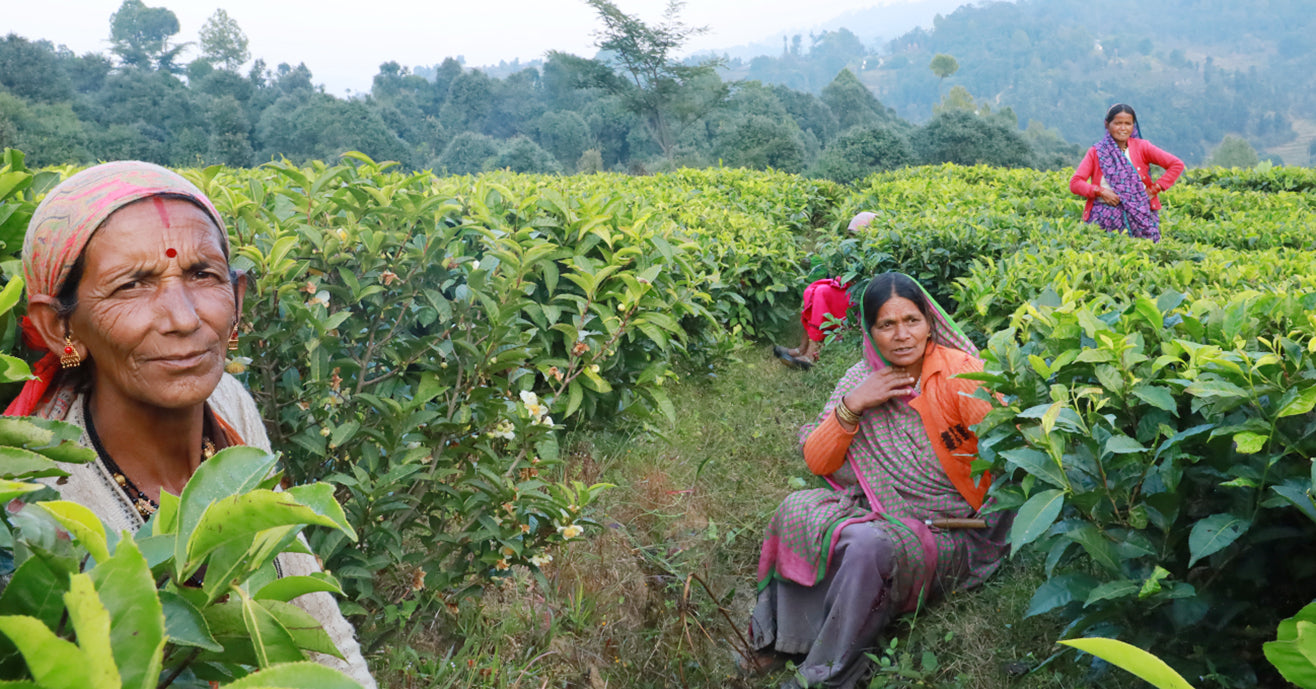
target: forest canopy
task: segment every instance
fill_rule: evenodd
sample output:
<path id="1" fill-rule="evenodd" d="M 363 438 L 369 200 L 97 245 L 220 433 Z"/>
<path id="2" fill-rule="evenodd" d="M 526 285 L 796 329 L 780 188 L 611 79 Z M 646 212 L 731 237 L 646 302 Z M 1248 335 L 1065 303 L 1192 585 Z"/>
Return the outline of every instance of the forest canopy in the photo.
<path id="1" fill-rule="evenodd" d="M 1312 110 L 1314 96 L 1304 84 L 1316 54 L 1301 38 L 1315 20 L 1295 2 L 1271 2 L 1269 12 L 1242 11 L 1221 2 L 1208 13 L 1181 0 L 1135 24 L 1100 21 L 1137 8 L 1128 0 L 1091 7 L 1073 0 L 969 5 L 881 46 L 868 46 L 847 28 L 790 38 L 779 55 L 740 61 L 707 55 L 677 59 L 685 40 L 703 27 L 686 27 L 675 13 L 652 25 L 625 14 L 605 0 L 591 0 L 602 27 L 594 58 L 553 51 L 533 63 L 474 69 L 451 57 L 429 66 L 380 65 L 369 92 L 341 98 L 325 92 L 305 64 L 270 66 L 252 54 L 240 25 L 220 9 L 204 24 L 198 46 L 178 43 L 179 22 L 170 9 L 126 0 L 110 19 L 110 52 L 78 54 L 48 41 L 12 35 L 0 39 L 0 147 L 22 148 L 37 166 L 132 157 L 181 167 L 219 163 L 243 167 L 285 157 L 298 163 L 355 150 L 411 168 L 461 174 L 503 168 L 524 172 L 645 171 L 720 165 L 778 169 L 848 181 L 888 167 L 936 161 L 1053 168 L 1069 166 L 1101 132 L 1101 113 L 1114 101 L 1134 103 L 1145 135 L 1190 163 L 1204 163 L 1229 135 L 1247 142 L 1265 160 L 1281 149 L 1295 162 L 1304 162 L 1309 144 L 1295 130 L 1309 131 L 1295 113 Z M 960 145 L 937 144 L 951 119 Z"/>

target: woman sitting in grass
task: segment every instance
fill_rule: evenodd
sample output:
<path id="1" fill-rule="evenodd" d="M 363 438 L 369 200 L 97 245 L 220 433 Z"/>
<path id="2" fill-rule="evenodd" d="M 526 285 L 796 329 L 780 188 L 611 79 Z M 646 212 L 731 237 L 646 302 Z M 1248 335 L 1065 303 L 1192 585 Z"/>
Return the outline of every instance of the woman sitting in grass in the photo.
<path id="1" fill-rule="evenodd" d="M 891 618 L 950 591 L 977 586 L 995 571 L 1003 555 L 1010 517 L 999 513 L 980 515 L 991 476 L 971 477 L 970 465 L 976 454 L 977 439 L 971 429 L 990 410 L 990 402 L 972 396 L 980 384 L 954 376 L 983 369 L 975 347 L 916 281 L 898 272 L 874 277 L 863 294 L 864 357 L 841 379 L 818 420 L 801 430 L 804 455 L 811 472 L 824 477 L 830 487 L 796 492 L 786 497 L 769 524 L 761 552 L 758 601 L 750 624 L 750 641 L 758 656 L 746 661 L 757 670 L 768 667 L 778 654 L 800 656 L 798 677 L 811 687 L 854 687 L 867 665 L 862 659 Z"/>

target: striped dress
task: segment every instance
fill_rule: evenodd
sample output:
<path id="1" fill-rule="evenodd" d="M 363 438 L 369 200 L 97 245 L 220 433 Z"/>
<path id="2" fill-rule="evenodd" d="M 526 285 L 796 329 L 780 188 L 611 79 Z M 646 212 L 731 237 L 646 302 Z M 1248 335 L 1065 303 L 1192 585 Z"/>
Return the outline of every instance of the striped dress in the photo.
<path id="1" fill-rule="evenodd" d="M 782 503 L 768 526 L 760 568 L 760 595 L 751 624 L 751 639 L 758 650 L 807 656 L 798 667 L 811 686 L 851 687 L 863 673 L 863 651 L 870 648 L 887 621 L 899 611 L 925 577 L 923 546 L 910 530 L 875 515 L 855 468 L 889 515 L 919 519 L 972 517 L 979 516 L 951 482 L 935 452 L 919 413 L 903 401 L 894 401 L 866 411 L 840 470 L 828 477 L 832 487 L 793 492 Z M 1005 536 L 1010 524 L 1009 515 L 989 514 L 987 530 L 932 530 L 938 557 L 930 591 L 934 597 L 980 584 L 997 569 L 1006 550 Z M 819 418 L 801 430 L 802 443 L 832 412 L 840 400 L 874 372 L 869 362 L 861 361 L 850 369 L 836 387 Z"/>

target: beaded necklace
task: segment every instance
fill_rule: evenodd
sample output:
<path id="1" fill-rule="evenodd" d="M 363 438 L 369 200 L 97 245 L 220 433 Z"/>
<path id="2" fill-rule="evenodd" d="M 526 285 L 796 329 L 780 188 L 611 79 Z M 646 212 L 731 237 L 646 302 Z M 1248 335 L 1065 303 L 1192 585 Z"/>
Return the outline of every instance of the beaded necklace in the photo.
<path id="1" fill-rule="evenodd" d="M 124 491 L 132 505 L 143 520 L 147 520 L 159 509 L 159 503 L 149 497 L 134 484 L 124 471 L 120 468 L 103 446 L 98 435 L 90 409 L 89 395 L 84 398 L 83 413 L 89 438 L 100 460 L 111 475 L 118 486 Z M 214 444 L 206 433 L 203 437 L 202 456 L 203 461 L 213 456 L 217 452 Z"/>

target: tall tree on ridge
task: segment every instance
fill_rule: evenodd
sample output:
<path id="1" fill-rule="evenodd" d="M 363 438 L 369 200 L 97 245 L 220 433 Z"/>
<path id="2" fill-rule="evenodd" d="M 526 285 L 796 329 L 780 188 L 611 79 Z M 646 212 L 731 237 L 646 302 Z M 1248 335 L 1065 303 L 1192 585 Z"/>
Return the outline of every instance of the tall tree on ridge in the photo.
<path id="1" fill-rule="evenodd" d="M 695 65 L 686 65 L 677 60 L 676 54 L 689 39 L 707 31 L 707 27 L 690 27 L 681 22 L 678 14 L 685 3 L 680 0 L 668 0 L 662 24 L 650 25 L 621 11 L 611 0 L 584 0 L 598 13 L 605 27 L 597 32 L 597 47 L 611 53 L 630 79 L 632 88 L 622 92 L 630 109 L 641 115 L 665 157 L 671 158 L 680 131 L 703 115 L 717 100 L 701 96 L 691 98 L 689 92 L 700 77 L 713 73 L 720 61 L 708 60 Z"/>
<path id="2" fill-rule="evenodd" d="M 248 48 L 248 39 L 235 20 L 230 17 L 224 9 L 220 8 L 204 23 L 200 31 L 200 46 L 203 57 L 220 68 L 235 72 L 251 58 Z"/>
<path id="3" fill-rule="evenodd" d="M 142 68 L 154 67 L 175 72 L 174 60 L 187 44 L 169 47 L 169 39 L 180 31 L 180 26 L 176 15 L 169 9 L 162 7 L 148 7 L 140 0 L 126 0 L 111 17 L 111 49 L 125 65 Z"/>

